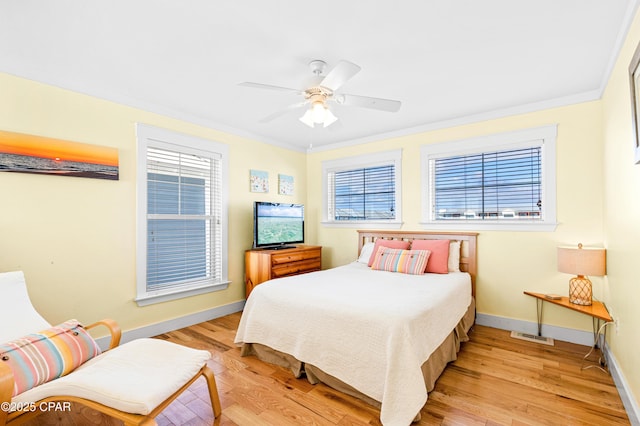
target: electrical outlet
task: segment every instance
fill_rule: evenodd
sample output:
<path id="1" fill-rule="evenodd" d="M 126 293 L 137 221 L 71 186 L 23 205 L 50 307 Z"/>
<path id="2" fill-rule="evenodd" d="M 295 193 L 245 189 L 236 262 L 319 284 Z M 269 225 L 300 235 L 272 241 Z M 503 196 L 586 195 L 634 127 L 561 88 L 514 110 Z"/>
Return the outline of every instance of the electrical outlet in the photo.
<path id="1" fill-rule="evenodd" d="M 614 311 L 611 306 L 606 306 L 607 309 L 609 313 L 613 320 L 614 326 L 614 330 L 616 335 L 618 335 L 619 329 L 619 320 L 615 314 L 614 315 Z"/>

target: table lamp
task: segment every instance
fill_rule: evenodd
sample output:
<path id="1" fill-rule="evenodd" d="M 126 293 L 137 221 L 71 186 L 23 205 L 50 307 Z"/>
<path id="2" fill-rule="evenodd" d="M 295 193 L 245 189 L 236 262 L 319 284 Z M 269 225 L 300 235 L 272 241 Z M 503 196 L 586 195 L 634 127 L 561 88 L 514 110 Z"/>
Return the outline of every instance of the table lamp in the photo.
<path id="1" fill-rule="evenodd" d="M 569 302 L 580 305 L 592 305 L 592 284 L 587 275 L 602 276 L 606 274 L 606 250 L 603 248 L 584 248 L 581 243 L 576 247 L 558 247 L 558 271 L 576 275 L 569 282 Z"/>

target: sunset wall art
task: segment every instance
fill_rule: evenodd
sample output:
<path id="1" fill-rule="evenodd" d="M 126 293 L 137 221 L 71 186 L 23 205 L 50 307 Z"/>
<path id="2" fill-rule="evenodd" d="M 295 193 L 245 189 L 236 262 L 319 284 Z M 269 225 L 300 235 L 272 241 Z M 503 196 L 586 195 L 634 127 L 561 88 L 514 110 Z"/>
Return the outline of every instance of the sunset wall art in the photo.
<path id="1" fill-rule="evenodd" d="M 17 172 L 94 178 L 115 180 L 119 180 L 119 169 L 118 150 L 114 148 L 74 142 L 44 137 L 4 131 L 0 131 L 0 172 Z"/>

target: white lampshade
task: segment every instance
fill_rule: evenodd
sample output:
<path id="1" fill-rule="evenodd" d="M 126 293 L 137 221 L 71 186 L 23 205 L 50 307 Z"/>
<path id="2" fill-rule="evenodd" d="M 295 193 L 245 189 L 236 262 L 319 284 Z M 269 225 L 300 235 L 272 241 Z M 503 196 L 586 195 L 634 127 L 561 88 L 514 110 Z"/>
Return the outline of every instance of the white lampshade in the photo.
<path id="1" fill-rule="evenodd" d="M 576 247 L 558 247 L 558 271 L 575 275 L 596 276 L 603 276 L 606 272 L 606 250 L 603 248 L 586 248 L 580 244 Z"/>
<path id="2" fill-rule="evenodd" d="M 327 110 L 325 106 L 324 106 L 322 102 L 314 102 L 311 107 L 311 112 L 312 118 L 314 123 L 322 123 L 324 122 Z"/>
<path id="3" fill-rule="evenodd" d="M 326 110 L 325 117 L 323 124 L 323 127 L 327 127 L 333 123 L 338 120 L 332 112 L 327 108 Z"/>
<path id="4" fill-rule="evenodd" d="M 311 109 L 308 109 L 303 116 L 299 118 L 299 120 L 308 126 L 314 128 L 315 124 L 312 118 L 312 114 Z"/>

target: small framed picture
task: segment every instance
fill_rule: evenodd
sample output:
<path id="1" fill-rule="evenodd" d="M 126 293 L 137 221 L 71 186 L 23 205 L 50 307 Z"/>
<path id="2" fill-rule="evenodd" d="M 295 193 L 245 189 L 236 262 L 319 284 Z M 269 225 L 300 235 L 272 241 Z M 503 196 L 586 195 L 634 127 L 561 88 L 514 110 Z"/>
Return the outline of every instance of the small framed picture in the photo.
<path id="1" fill-rule="evenodd" d="M 285 174 L 279 174 L 279 195 L 293 195 L 294 184 L 294 180 L 293 176 L 283 175 Z"/>
<path id="2" fill-rule="evenodd" d="M 268 172 L 256 170 L 250 170 L 250 188 L 251 192 L 265 193 L 269 193 L 269 183 Z"/>
<path id="3" fill-rule="evenodd" d="M 640 66 L 640 45 L 638 45 L 631 61 L 629 68 L 630 92 L 631 102 L 632 118 L 634 149 L 634 161 L 636 164 L 640 163 Z"/>

